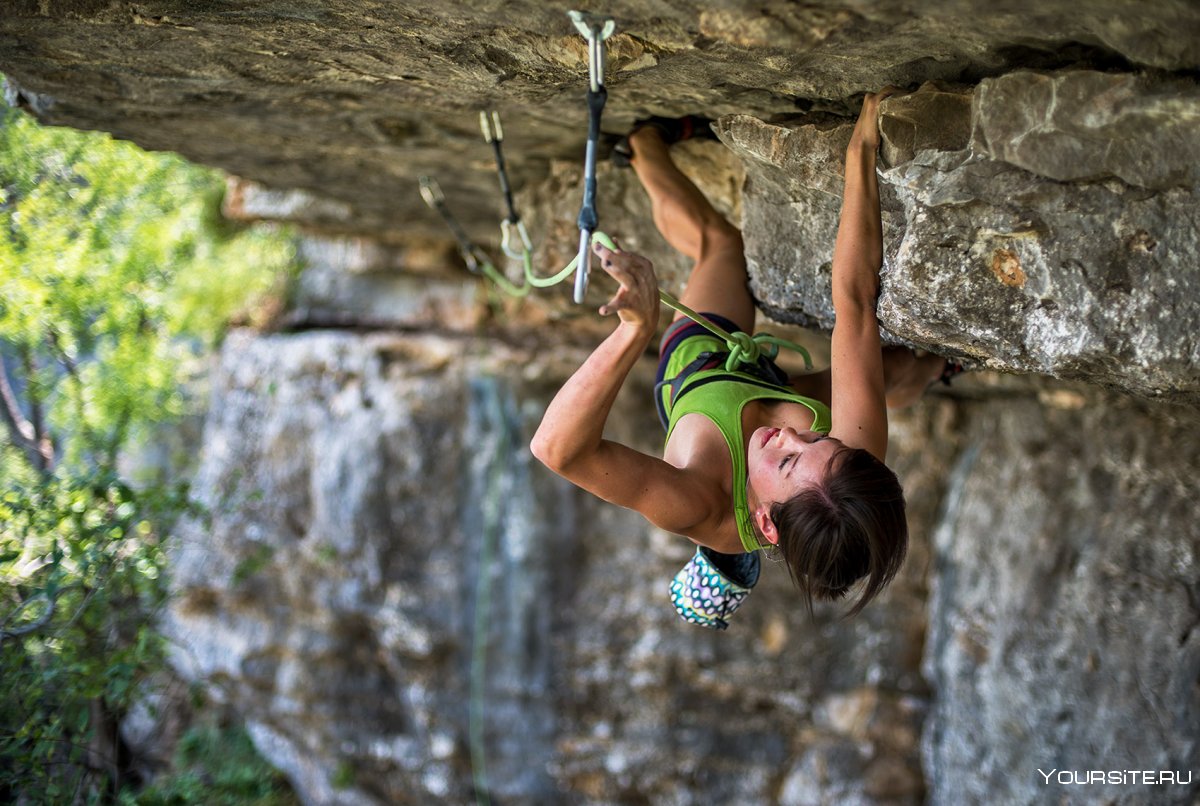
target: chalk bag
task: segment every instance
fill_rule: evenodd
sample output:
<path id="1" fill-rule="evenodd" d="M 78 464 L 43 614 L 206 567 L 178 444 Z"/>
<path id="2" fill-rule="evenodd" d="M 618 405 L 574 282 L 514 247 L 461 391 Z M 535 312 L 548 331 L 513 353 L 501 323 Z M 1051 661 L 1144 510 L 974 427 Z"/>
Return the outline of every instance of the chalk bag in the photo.
<path id="1" fill-rule="evenodd" d="M 693 557 L 675 576 L 670 587 L 670 599 L 680 616 L 687 622 L 718 630 L 725 630 L 728 626 L 727 620 L 745 600 L 758 580 L 761 560 L 757 552 L 733 555 L 720 553 L 700 546 Z"/>

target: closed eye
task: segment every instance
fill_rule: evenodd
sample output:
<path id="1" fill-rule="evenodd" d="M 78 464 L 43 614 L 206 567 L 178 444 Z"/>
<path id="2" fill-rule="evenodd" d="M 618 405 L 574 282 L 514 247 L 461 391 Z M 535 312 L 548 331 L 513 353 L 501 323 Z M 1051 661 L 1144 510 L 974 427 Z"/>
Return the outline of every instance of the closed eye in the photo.
<path id="1" fill-rule="evenodd" d="M 783 467 L 791 460 L 796 457 L 796 454 L 790 454 L 785 456 L 783 460 L 779 463 L 778 469 L 782 471 Z"/>

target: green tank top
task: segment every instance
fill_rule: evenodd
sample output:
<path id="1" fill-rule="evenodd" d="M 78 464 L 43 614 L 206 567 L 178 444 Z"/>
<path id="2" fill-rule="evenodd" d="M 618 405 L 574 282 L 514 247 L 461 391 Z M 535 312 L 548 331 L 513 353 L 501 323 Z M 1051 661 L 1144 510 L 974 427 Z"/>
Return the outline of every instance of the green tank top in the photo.
<path id="1" fill-rule="evenodd" d="M 724 438 L 730 451 L 733 472 L 732 485 L 735 515 L 739 536 L 745 551 L 751 552 L 762 548 L 753 527 L 746 496 L 747 468 L 742 429 L 741 413 L 745 405 L 754 400 L 776 400 L 798 403 L 810 409 L 814 416 L 812 431 L 828 434 L 831 424 L 830 409 L 822 402 L 796 394 L 791 389 L 769 383 L 750 374 L 717 368 L 693 373 L 676 393 L 674 402 L 664 399 L 668 414 L 667 440 L 680 418 L 691 413 L 702 414 L 715 424 Z M 670 358 L 665 377 L 672 378 L 703 351 L 722 351 L 725 345 L 714 337 L 699 335 L 686 339 Z M 663 395 L 670 395 L 669 389 L 663 389 Z"/>

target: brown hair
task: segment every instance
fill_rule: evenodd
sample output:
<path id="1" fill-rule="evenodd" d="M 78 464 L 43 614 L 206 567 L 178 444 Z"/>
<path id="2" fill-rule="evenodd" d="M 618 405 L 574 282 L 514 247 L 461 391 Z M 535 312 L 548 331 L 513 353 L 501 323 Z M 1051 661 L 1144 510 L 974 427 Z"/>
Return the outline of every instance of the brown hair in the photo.
<path id="1" fill-rule="evenodd" d="M 805 595 L 811 617 L 813 601 L 842 599 L 859 579 L 868 579 L 861 596 L 846 616 L 854 616 L 890 582 L 903 563 L 908 538 L 903 491 L 895 473 L 865 449 L 843 448 L 829 460 L 823 482 L 771 507 L 770 515 L 779 535 L 778 546 L 794 581 Z"/>

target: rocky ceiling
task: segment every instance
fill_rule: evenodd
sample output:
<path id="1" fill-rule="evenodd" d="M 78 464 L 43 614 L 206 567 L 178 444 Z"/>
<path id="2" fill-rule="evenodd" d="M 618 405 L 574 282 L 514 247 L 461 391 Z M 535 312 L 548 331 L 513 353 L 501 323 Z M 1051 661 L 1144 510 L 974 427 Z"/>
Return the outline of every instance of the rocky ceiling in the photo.
<path id="1" fill-rule="evenodd" d="M 342 204 L 328 206 L 326 215 L 353 230 L 382 233 L 436 225 L 415 192 L 417 175 L 434 172 L 467 221 L 495 224 L 496 206 L 489 151 L 480 148 L 477 112 L 497 108 L 506 123 L 506 151 L 517 185 L 544 175 L 549 159 L 581 159 L 586 127 L 587 46 L 566 15 L 569 4 L 532 2 L 413 3 L 354 0 L 270 0 L 255 2 L 11 0 L 0 24 L 0 69 L 13 78 L 44 122 L 112 132 L 148 148 L 171 150 L 273 187 L 305 189 Z M 1200 68 L 1200 11 L 1191 2 L 913 2 L 664 2 L 624 0 L 589 10 L 613 15 L 618 27 L 608 46 L 606 131 L 621 132 L 637 117 L 654 114 L 748 115 L 771 120 L 820 109 L 850 115 L 860 94 L 887 84 L 913 87 L 930 80 L 970 83 L 1020 67 L 1052 67 L 1083 62 L 1178 70 Z"/>
<path id="2" fill-rule="evenodd" d="M 608 45 L 606 132 L 622 132 L 639 116 L 696 113 L 720 120 L 720 136 L 745 166 L 738 192 L 755 293 L 776 319 L 829 328 L 826 267 L 836 213 L 839 150 L 862 93 L 890 83 L 911 89 L 933 81 L 929 103 L 905 103 L 892 114 L 883 195 L 890 240 L 881 317 L 890 340 L 938 349 L 1000 370 L 1046 372 L 1155 396 L 1200 400 L 1200 303 L 1193 301 L 1200 230 L 1196 207 L 1200 114 L 1200 7 L 1188 0 L 1071 2 L 932 0 L 701 3 L 678 0 L 623 0 L 587 10 L 612 15 L 617 27 Z M 170 149 L 274 189 L 311 193 L 289 213 L 320 228 L 390 241 L 447 237 L 416 191 L 419 175 L 436 174 L 457 214 L 476 237 L 494 240 L 501 208 L 491 157 L 477 130 L 480 109 L 497 109 L 505 120 L 505 151 L 519 198 L 552 210 L 562 230 L 578 211 L 578 182 L 562 172 L 581 164 L 586 130 L 587 48 L 559 3 L 483 1 L 439 4 L 353 0 L 266 0 L 250 3 L 173 0 L 8 0 L 0 25 L 0 69 L 10 80 L 9 97 L 48 123 L 105 130 L 153 149 Z M 957 275 L 964 262 L 978 264 L 982 291 Z M 1149 321 L 1166 317 L 1172 326 L 1150 334 Z M 812 267 L 812 281 L 796 278 L 795 265 Z"/>

